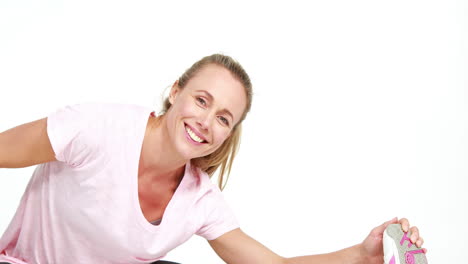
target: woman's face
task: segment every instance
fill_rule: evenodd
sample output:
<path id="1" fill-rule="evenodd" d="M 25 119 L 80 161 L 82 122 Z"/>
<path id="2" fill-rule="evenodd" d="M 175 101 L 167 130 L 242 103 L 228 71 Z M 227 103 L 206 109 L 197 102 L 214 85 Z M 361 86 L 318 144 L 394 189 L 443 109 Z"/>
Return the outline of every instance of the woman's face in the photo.
<path id="1" fill-rule="evenodd" d="M 167 124 L 170 138 L 178 152 L 186 159 L 190 159 L 205 156 L 215 151 L 230 135 L 233 128 L 241 118 L 246 106 L 246 95 L 245 90 L 241 82 L 234 78 L 228 70 L 218 65 L 211 64 L 203 67 L 188 81 L 183 89 L 179 88 L 177 83 L 175 83 L 168 98 L 172 105 L 167 113 Z"/>

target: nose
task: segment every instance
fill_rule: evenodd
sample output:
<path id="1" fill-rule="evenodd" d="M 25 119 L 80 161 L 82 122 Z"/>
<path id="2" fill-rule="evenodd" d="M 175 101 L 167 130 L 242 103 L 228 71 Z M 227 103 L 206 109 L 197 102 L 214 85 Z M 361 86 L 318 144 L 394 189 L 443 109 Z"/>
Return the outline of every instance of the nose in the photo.
<path id="1" fill-rule="evenodd" d="M 210 127 L 215 115 L 209 111 L 207 111 L 200 115 L 197 121 L 198 126 L 205 131 L 207 131 Z"/>

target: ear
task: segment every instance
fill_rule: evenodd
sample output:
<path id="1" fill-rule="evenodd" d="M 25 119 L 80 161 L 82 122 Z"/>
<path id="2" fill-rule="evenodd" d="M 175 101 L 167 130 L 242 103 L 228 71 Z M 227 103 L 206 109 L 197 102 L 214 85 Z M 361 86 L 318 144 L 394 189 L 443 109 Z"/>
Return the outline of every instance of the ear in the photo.
<path id="1" fill-rule="evenodd" d="M 174 104 L 174 102 L 180 91 L 181 90 L 178 84 L 178 80 L 176 80 L 171 88 L 171 90 L 169 96 L 169 102 L 172 104 L 170 105 Z"/>

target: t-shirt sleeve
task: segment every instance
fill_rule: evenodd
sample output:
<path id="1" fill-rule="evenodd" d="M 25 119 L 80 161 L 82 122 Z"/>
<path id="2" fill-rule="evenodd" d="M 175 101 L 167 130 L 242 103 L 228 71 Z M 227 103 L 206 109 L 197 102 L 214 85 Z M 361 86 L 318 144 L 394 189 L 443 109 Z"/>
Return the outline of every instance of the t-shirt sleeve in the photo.
<path id="1" fill-rule="evenodd" d="M 57 160 L 65 163 L 72 167 L 78 167 L 82 166 L 87 162 L 93 159 L 93 155 L 95 155 L 94 149 L 96 144 L 96 135 L 93 135 L 93 129 L 95 129 L 95 104 L 87 103 L 89 104 L 80 104 L 65 106 L 48 115 L 47 120 L 47 133 Z"/>
<path id="2" fill-rule="evenodd" d="M 211 192 L 207 195 L 206 208 L 205 212 L 206 212 L 204 224 L 201 227 L 196 233 L 198 235 L 203 237 L 208 240 L 213 240 L 226 233 L 239 227 L 239 224 L 233 212 L 225 200 L 222 193 L 218 187 L 214 186 Z"/>

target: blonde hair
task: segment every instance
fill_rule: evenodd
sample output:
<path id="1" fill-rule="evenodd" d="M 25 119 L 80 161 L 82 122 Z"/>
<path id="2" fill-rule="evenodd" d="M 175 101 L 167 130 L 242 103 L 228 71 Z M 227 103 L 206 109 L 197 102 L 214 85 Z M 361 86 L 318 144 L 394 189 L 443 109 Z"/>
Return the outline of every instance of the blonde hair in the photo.
<path id="1" fill-rule="evenodd" d="M 183 89 L 190 79 L 202 68 L 207 65 L 214 64 L 223 67 L 231 72 L 232 75 L 242 84 L 245 89 L 247 100 L 246 107 L 240 120 L 233 128 L 230 135 L 217 150 L 206 156 L 192 159 L 192 164 L 208 174 L 211 178 L 219 167 L 220 169 L 218 180 L 218 185 L 221 190 L 223 190 L 227 183 L 234 159 L 238 151 L 240 144 L 242 126 L 242 122 L 250 110 L 252 101 L 252 85 L 248 75 L 240 64 L 229 56 L 218 54 L 214 54 L 205 57 L 195 63 L 181 75 L 178 81 L 178 86 Z M 167 97 L 164 101 L 163 108 L 160 114 L 165 114 L 172 105 Z M 224 176 L 226 176 L 226 180 L 224 180 Z"/>

